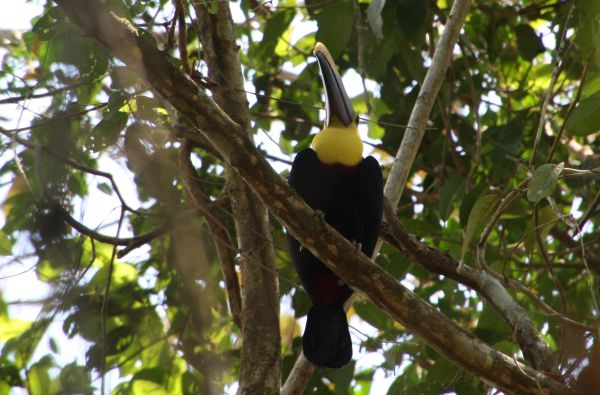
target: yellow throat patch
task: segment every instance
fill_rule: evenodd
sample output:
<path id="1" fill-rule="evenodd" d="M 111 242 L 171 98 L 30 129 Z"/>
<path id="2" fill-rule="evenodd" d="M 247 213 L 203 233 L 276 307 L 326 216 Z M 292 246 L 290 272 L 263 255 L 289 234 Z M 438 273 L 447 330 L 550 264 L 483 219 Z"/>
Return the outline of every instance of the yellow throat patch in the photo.
<path id="1" fill-rule="evenodd" d="M 318 157 L 323 163 L 330 164 L 336 163 L 351 166 L 359 164 L 362 158 L 363 145 L 358 132 L 357 126 L 353 121 L 350 125 L 344 126 L 338 119 L 333 119 L 330 126 L 326 127 L 314 137 L 311 146 L 316 152 Z"/>

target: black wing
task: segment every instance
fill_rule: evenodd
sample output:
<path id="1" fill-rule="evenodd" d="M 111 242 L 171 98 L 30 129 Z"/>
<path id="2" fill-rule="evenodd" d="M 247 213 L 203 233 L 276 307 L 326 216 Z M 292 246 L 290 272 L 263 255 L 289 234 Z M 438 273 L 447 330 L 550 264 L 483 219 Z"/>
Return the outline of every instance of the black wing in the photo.
<path id="1" fill-rule="evenodd" d="M 308 148 L 299 152 L 293 162 L 289 178 L 289 184 L 294 188 L 310 207 L 326 214 L 331 203 L 331 197 L 334 191 L 334 187 L 330 175 L 325 167 L 318 158 L 314 150 Z M 306 249 L 303 249 L 297 240 L 288 234 L 291 255 L 302 284 L 315 303 L 330 303 L 345 300 L 351 292 L 347 286 L 340 286 L 333 272 L 328 268 L 316 257 Z"/>
<path id="2" fill-rule="evenodd" d="M 310 148 L 305 148 L 296 155 L 292 165 L 290 175 L 288 180 L 290 184 L 306 202 L 312 209 L 324 211 L 327 207 L 330 186 L 323 175 L 323 166 L 314 150 Z"/>
<path id="3" fill-rule="evenodd" d="M 354 239 L 362 244 L 362 250 L 367 256 L 371 256 L 378 238 L 382 218 L 383 208 L 383 181 L 381 167 L 375 158 L 370 156 L 363 159 L 360 165 L 358 177 L 357 192 L 356 209 L 354 217 Z"/>

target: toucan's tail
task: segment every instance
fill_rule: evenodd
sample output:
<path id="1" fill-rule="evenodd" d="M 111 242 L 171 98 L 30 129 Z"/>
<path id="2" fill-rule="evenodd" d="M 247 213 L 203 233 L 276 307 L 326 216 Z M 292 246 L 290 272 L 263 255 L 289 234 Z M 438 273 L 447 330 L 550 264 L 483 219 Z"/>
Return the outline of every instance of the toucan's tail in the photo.
<path id="1" fill-rule="evenodd" d="M 347 364 L 352 359 L 352 345 L 350 337 L 347 319 L 342 304 L 317 304 L 312 306 L 308 313 L 305 331 L 303 337 L 303 350 L 305 355 L 308 360 L 318 367 L 339 368 Z"/>

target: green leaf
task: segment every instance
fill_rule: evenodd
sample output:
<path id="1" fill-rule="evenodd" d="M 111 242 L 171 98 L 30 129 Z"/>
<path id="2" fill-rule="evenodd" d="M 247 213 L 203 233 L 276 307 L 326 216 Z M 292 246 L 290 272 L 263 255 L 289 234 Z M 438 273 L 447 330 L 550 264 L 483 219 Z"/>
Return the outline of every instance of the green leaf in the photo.
<path id="1" fill-rule="evenodd" d="M 269 19 L 263 32 L 263 36 L 260 45 L 256 49 L 256 56 L 262 59 L 267 59 L 273 56 L 278 42 L 280 38 L 289 27 L 292 20 L 295 15 L 291 12 L 277 12 Z"/>
<path id="2" fill-rule="evenodd" d="M 93 152 L 97 152 L 103 150 L 109 146 L 115 144 L 119 137 L 121 132 L 126 125 L 129 115 L 123 112 L 118 111 L 108 113 L 93 129 L 90 134 L 87 145 Z"/>
<path id="3" fill-rule="evenodd" d="M 0 231 L 0 255 L 5 256 L 11 255 L 12 253 L 12 242 L 4 232 Z"/>
<path id="4" fill-rule="evenodd" d="M 75 363 L 72 363 L 65 366 L 61 371 L 59 375 L 59 379 L 63 389 L 66 393 L 89 394 L 93 394 L 95 388 L 91 386 L 91 379 L 90 374 L 84 367 L 80 366 Z"/>
<path id="5" fill-rule="evenodd" d="M 147 120 L 156 124 L 160 121 L 162 116 L 166 116 L 167 112 L 162 102 L 155 98 L 140 95 L 136 97 L 136 114 L 142 119 Z"/>
<path id="6" fill-rule="evenodd" d="M 41 16 L 33 26 L 32 31 L 38 36 L 40 40 L 45 41 L 51 39 L 55 31 L 56 22 L 52 14 L 54 13 L 52 9 L 51 11 Z"/>
<path id="7" fill-rule="evenodd" d="M 217 13 L 219 5 L 219 0 L 210 0 L 209 13 L 214 15 Z"/>
<path id="8" fill-rule="evenodd" d="M 569 135 L 576 136 L 585 136 L 600 131 L 600 93 L 599 93 L 582 100 L 579 104 L 573 111 L 567 120 L 565 126 L 566 131 Z"/>
<path id="9" fill-rule="evenodd" d="M 528 186 L 527 196 L 528 200 L 535 203 L 551 195 L 555 188 L 559 177 L 564 167 L 564 163 L 562 162 L 556 165 L 552 164 L 546 164 L 537 168 L 534 172 Z"/>
<path id="10" fill-rule="evenodd" d="M 311 302 L 309 297 L 303 292 L 298 291 L 294 293 L 292 300 L 292 306 L 295 313 L 295 317 L 303 316 L 307 314 L 311 306 Z"/>
<path id="11" fill-rule="evenodd" d="M 457 198 L 459 194 L 463 191 L 464 187 L 465 181 L 464 177 L 458 174 L 453 174 L 445 181 L 440 194 L 439 211 L 440 218 L 445 221 L 451 213 L 453 207 L 453 203 Z"/>
<path id="12" fill-rule="evenodd" d="M 549 205 L 538 210 L 538 225 L 541 228 L 536 231 L 540 234 L 541 239 L 544 240 L 552 228 L 556 225 L 557 221 L 556 222 L 557 216 Z M 532 252 L 537 243 L 537 239 L 535 229 L 534 217 L 532 215 L 524 232 L 524 242 L 525 248 L 528 253 Z"/>
<path id="13" fill-rule="evenodd" d="M 102 192 L 108 195 L 112 195 L 113 191 L 112 190 L 112 186 L 107 183 L 102 182 L 97 184 L 97 188 Z"/>
<path id="14" fill-rule="evenodd" d="M 279 141 L 279 146 L 281 150 L 281 152 L 287 155 L 290 155 L 294 152 L 293 147 L 290 140 L 281 135 Z"/>
<path id="15" fill-rule="evenodd" d="M 489 194 L 480 197 L 474 205 L 469 215 L 462 246 L 461 249 L 461 261 L 463 260 L 470 244 L 472 240 L 480 235 L 484 228 L 491 218 L 499 202 L 498 196 Z"/>
<path id="16" fill-rule="evenodd" d="M 498 342 L 512 338 L 511 337 L 511 330 L 505 322 L 499 315 L 491 304 L 486 301 L 478 320 L 477 326 L 475 330 L 475 334 L 487 343 L 492 345 Z"/>
<path id="17" fill-rule="evenodd" d="M 460 208 L 459 216 L 461 227 L 466 230 L 470 213 L 474 205 L 478 199 L 487 189 L 487 185 L 481 184 L 469 191 L 462 200 Z"/>
<path id="18" fill-rule="evenodd" d="M 55 354 L 59 352 L 59 348 L 57 344 L 55 339 L 52 336 L 49 340 L 49 347 L 54 354 L 55 352 Z"/>
<path id="19" fill-rule="evenodd" d="M 139 371 L 133 376 L 132 380 L 145 380 L 153 382 L 157 384 L 163 385 L 167 381 L 168 377 L 164 369 L 160 367 L 155 367 L 153 368 L 143 369 Z"/>
<path id="20" fill-rule="evenodd" d="M 414 39 L 422 35 L 429 12 L 428 2 L 420 0 L 400 0 L 396 9 L 396 17 L 398 25 L 405 36 L 410 39 Z"/>
<path id="21" fill-rule="evenodd" d="M 321 372 L 323 378 L 332 383 L 334 386 L 330 387 L 336 395 L 350 395 L 349 389 L 351 388 L 350 384 L 353 378 L 353 375 L 356 362 L 352 360 L 350 363 L 343 367 L 339 369 L 326 369 Z M 331 393 L 328 390 L 327 394 Z"/>
<path id="22" fill-rule="evenodd" d="M 51 395 L 55 392 L 52 388 L 57 386 L 53 384 L 48 371 L 52 366 L 51 360 L 45 357 L 31 366 L 27 373 L 27 386 L 30 395 Z"/>
<path id="23" fill-rule="evenodd" d="M 354 304 L 354 308 L 358 316 L 376 328 L 383 330 L 390 328 L 392 325 L 392 321 L 379 307 L 375 306 L 372 302 L 368 301 L 362 301 Z"/>
<path id="24" fill-rule="evenodd" d="M 515 26 L 515 30 L 517 35 L 517 48 L 521 57 L 528 61 L 530 61 L 536 57 L 540 53 L 544 52 L 545 48 L 541 39 L 536 33 L 534 29 L 530 25 L 526 24 Z"/>
<path id="25" fill-rule="evenodd" d="M 23 381 L 19 373 L 19 369 L 13 364 L 9 362 L 4 359 L 0 360 L 0 391 L 2 384 L 6 384 L 11 387 L 23 387 L 24 385 Z"/>
<path id="26" fill-rule="evenodd" d="M 354 6 L 352 1 L 343 0 L 328 3 L 323 7 L 317 18 L 318 29 L 316 37 L 317 41 L 322 42 L 326 45 L 333 59 L 337 59 L 347 47 L 354 25 Z"/>
<path id="27" fill-rule="evenodd" d="M 146 395 L 150 394 L 155 395 L 168 395 L 167 390 L 162 386 L 152 381 L 144 380 L 136 380 L 132 382 L 131 393 L 133 395 Z"/>

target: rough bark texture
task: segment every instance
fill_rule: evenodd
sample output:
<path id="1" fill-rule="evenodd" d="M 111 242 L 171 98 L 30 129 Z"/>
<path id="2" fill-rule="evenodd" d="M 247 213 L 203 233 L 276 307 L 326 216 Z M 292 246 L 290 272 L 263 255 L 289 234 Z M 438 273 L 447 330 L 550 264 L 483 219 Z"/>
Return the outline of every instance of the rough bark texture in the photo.
<path id="1" fill-rule="evenodd" d="M 56 0 L 71 19 L 139 74 L 177 109 L 195 123 L 216 149 L 263 201 L 288 230 L 329 267 L 344 281 L 367 296 L 392 317 L 462 368 L 508 393 L 539 394 L 540 389 L 550 394 L 569 394 L 569 390 L 565 385 L 542 373 L 519 363 L 490 347 L 461 328 L 401 284 L 362 254 L 358 254 L 352 244 L 317 216 L 282 178 L 275 173 L 240 126 L 236 123 L 186 76 L 169 63 L 155 46 L 139 37 L 131 25 L 108 12 L 102 3 L 92 0 L 83 3 L 77 0 Z"/>
<path id="2" fill-rule="evenodd" d="M 239 394 L 278 394 L 280 386 L 280 351 L 281 343 L 279 325 L 279 296 L 272 236 L 266 207 L 236 172 L 229 169 L 228 173 L 233 215 L 238 241 L 242 282 L 242 313 L 241 317 L 242 345 L 240 367 Z M 229 4 L 225 2 L 220 2 L 215 13 L 209 13 L 208 4 L 194 3 L 197 20 L 196 22 L 209 71 L 209 83 L 215 101 L 236 122 L 240 125 L 247 136 L 251 137 L 249 106 L 244 92 L 243 81 Z"/>

